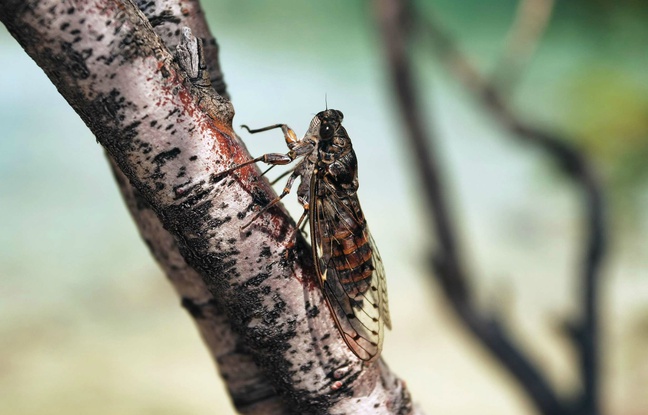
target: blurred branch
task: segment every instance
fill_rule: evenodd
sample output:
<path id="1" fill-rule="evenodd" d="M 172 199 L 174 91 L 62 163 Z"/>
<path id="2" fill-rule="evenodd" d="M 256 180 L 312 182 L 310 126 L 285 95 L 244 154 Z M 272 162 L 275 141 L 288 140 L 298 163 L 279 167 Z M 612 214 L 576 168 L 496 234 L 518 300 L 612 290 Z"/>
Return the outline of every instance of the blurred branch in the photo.
<path id="1" fill-rule="evenodd" d="M 581 193 L 584 217 L 585 241 L 581 261 L 580 281 L 582 286 L 581 313 L 580 320 L 572 324 L 572 338 L 580 355 L 580 376 L 583 389 L 581 396 L 577 400 L 577 406 L 586 414 L 600 414 L 599 391 L 599 341 L 598 314 L 599 284 L 602 264 L 605 255 L 607 235 L 603 192 L 601 184 L 590 163 L 580 150 L 573 145 L 574 141 L 531 125 L 519 119 L 511 110 L 500 92 L 495 85 L 488 83 L 471 63 L 461 52 L 453 40 L 433 18 L 426 19 L 418 15 L 421 28 L 434 42 L 440 59 L 465 87 L 469 89 L 482 105 L 520 140 L 535 145 L 553 159 L 565 175 L 571 179 Z"/>
<path id="2" fill-rule="evenodd" d="M 502 55 L 495 68 L 492 78 L 492 82 L 503 95 L 508 95 L 515 86 L 534 54 L 541 39 L 547 28 L 555 4 L 555 0 L 519 0 L 515 18 L 507 37 Z"/>
<path id="3" fill-rule="evenodd" d="M 422 29 L 434 42 L 442 61 L 450 70 L 485 106 L 488 110 L 520 139 L 537 145 L 556 161 L 564 173 L 574 181 L 582 192 L 587 233 L 583 259 L 582 281 L 583 287 L 583 314 L 579 323 L 574 325 L 575 341 L 581 356 L 580 367 L 583 390 L 577 402 L 578 413 L 591 415 L 600 413 L 598 398 L 598 283 L 605 245 L 605 220 L 603 212 L 603 198 L 598 181 L 585 157 L 564 139 L 526 124 L 513 115 L 496 87 L 486 81 L 472 65 L 459 51 L 454 42 L 435 22 L 423 18 L 420 13 L 413 13 L 408 2 L 396 0 L 376 0 L 375 4 L 387 55 L 388 65 L 402 117 L 406 127 L 431 210 L 439 245 L 433 259 L 433 266 L 447 297 L 456 313 L 467 327 L 516 379 L 541 413 L 549 415 L 572 414 L 574 407 L 572 402 L 563 402 L 531 359 L 514 341 L 497 319 L 481 316 L 469 292 L 469 279 L 462 264 L 453 222 L 448 208 L 431 135 L 425 126 L 422 112 L 408 50 L 411 28 Z"/>

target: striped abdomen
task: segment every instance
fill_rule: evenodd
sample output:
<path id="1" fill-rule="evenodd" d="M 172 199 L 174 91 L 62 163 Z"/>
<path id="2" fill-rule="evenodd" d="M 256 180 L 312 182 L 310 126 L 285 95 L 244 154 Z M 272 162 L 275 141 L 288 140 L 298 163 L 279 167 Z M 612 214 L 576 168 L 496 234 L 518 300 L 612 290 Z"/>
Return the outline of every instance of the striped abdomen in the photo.
<path id="1" fill-rule="evenodd" d="M 373 253 L 366 232 L 366 226 L 361 212 L 358 211 L 361 221 L 349 216 L 347 211 L 338 212 L 336 223 L 331 223 L 322 238 L 323 245 L 328 247 L 330 254 L 328 267 L 335 270 L 339 280 L 347 295 L 352 298 L 364 293 L 369 289 L 372 275 L 374 269 L 372 257 Z"/>

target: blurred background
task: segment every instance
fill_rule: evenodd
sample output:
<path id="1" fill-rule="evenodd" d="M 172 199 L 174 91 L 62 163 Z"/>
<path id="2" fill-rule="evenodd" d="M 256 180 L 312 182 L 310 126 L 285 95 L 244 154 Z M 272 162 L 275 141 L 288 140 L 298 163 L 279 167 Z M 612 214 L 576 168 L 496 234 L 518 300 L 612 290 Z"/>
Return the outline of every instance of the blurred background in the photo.
<path id="1" fill-rule="evenodd" d="M 50 82 L 3 28 L 0 27 L 0 374 L 0 414 L 139 414 L 234 413 L 215 369 L 188 315 L 141 241 L 117 190 L 100 146 Z M 313 115 L 328 106 L 342 111 L 359 160 L 360 200 L 386 266 L 394 330 L 387 332 L 383 354 L 391 369 L 406 380 L 415 401 L 429 414 L 534 414 L 534 410 L 508 374 L 461 328 L 428 270 L 428 252 L 433 243 L 429 223 L 387 75 L 380 36 L 369 3 L 338 0 L 326 2 L 246 2 L 224 0 L 202 4 L 221 49 L 221 62 L 236 111 L 235 125 L 263 126 L 284 121 L 302 135 Z M 648 8 L 645 1 L 583 0 L 557 3 L 543 37 L 509 95 L 519 117 L 573 138 L 594 161 L 607 191 L 611 240 L 602 281 L 602 402 L 607 414 L 636 415 L 648 413 Z M 577 194 L 541 153 L 517 143 L 439 63 L 424 41 L 415 50 L 420 90 L 437 142 L 446 182 L 481 308 L 498 311 L 516 338 L 565 396 L 578 389 L 574 350 L 559 327 L 578 310 L 582 218 Z M 421 14 L 431 10 L 485 75 L 497 70 L 518 5 L 514 0 L 418 2 Z M 252 155 L 285 150 L 279 132 L 252 136 L 239 130 Z M 300 211 L 293 196 L 287 204 L 296 218 Z"/>

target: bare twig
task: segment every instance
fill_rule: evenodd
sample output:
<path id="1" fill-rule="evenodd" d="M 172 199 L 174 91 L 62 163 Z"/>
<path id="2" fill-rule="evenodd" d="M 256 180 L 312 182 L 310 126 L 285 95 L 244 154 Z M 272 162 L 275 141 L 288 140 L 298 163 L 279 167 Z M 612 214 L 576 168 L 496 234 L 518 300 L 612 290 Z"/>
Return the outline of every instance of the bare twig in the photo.
<path id="1" fill-rule="evenodd" d="M 573 181 L 581 193 L 584 216 L 585 242 L 581 261 L 582 307 L 580 321 L 571 325 L 573 338 L 580 353 L 580 375 L 583 389 L 576 405 L 586 414 L 600 414 L 599 391 L 599 342 L 598 315 L 599 283 L 606 245 L 606 220 L 602 187 L 589 162 L 573 144 L 574 141 L 529 125 L 514 115 L 497 88 L 485 80 L 471 63 L 460 51 L 454 42 L 433 19 L 420 18 L 419 22 L 434 41 L 442 61 L 450 70 L 461 67 L 461 70 L 451 72 L 468 88 L 490 113 L 512 131 L 518 139 L 531 143 L 547 153 L 557 164 L 565 175 Z"/>
<path id="2" fill-rule="evenodd" d="M 379 21 L 386 48 L 388 64 L 404 122 L 406 126 L 421 176 L 428 203 L 432 206 L 431 212 L 438 237 L 438 246 L 433 258 L 433 266 L 448 299 L 459 317 L 490 351 L 500 359 L 507 368 L 518 380 L 537 405 L 543 409 L 543 413 L 562 414 L 559 402 L 549 385 L 537 369 L 497 322 L 482 317 L 476 307 L 469 289 L 467 276 L 460 260 L 459 249 L 454 238 L 456 232 L 447 205 L 436 154 L 432 148 L 432 141 L 423 121 L 419 100 L 414 86 L 412 69 L 408 53 L 408 35 L 404 29 L 409 26 L 407 20 L 412 16 L 399 0 L 380 0 L 376 2 Z"/>
<path id="3" fill-rule="evenodd" d="M 504 49 L 492 77 L 492 82 L 501 93 L 508 95 L 514 87 L 531 59 L 550 21 L 555 2 L 554 0 L 519 0 L 514 22 L 507 36 Z"/>
<path id="4" fill-rule="evenodd" d="M 422 21 L 425 29 L 435 43 L 450 71 L 461 79 L 465 86 L 475 93 L 491 112 L 520 138 L 537 145 L 555 159 L 565 173 L 575 181 L 583 192 L 586 212 L 587 242 L 583 260 L 583 319 L 574 331 L 581 355 L 581 373 L 584 389 L 577 405 L 587 414 L 599 414 L 598 396 L 597 309 L 597 283 L 604 252 L 605 240 L 602 193 L 592 170 L 580 152 L 556 136 L 531 127 L 514 117 L 495 88 L 487 83 L 458 51 L 451 39 L 434 24 L 414 15 L 404 2 L 396 0 L 377 0 L 376 4 L 381 29 L 386 48 L 388 64 L 404 122 L 407 128 L 438 235 L 438 251 L 434 256 L 435 271 L 454 310 L 471 331 L 498 359 L 517 380 L 541 413 L 555 415 L 572 413 L 573 407 L 571 402 L 564 403 L 529 357 L 511 338 L 498 321 L 481 316 L 470 295 L 467 275 L 462 265 L 451 218 L 446 203 L 438 166 L 429 133 L 425 128 L 415 87 L 408 51 L 408 28 L 415 27 Z"/>

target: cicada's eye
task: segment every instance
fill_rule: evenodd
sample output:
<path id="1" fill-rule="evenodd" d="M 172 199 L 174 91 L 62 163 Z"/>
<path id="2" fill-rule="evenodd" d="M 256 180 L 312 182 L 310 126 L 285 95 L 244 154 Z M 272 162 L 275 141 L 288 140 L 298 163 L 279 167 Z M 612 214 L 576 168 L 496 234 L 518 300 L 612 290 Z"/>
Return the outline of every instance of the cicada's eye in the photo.
<path id="1" fill-rule="evenodd" d="M 336 115 L 338 116 L 340 122 L 342 122 L 342 121 L 344 117 L 343 113 L 342 112 L 338 110 L 334 110 Z"/>
<path id="2" fill-rule="evenodd" d="M 326 123 L 321 125 L 320 130 L 320 137 L 324 139 L 328 139 L 332 138 L 334 134 L 334 130 L 332 126 L 328 123 Z"/>

